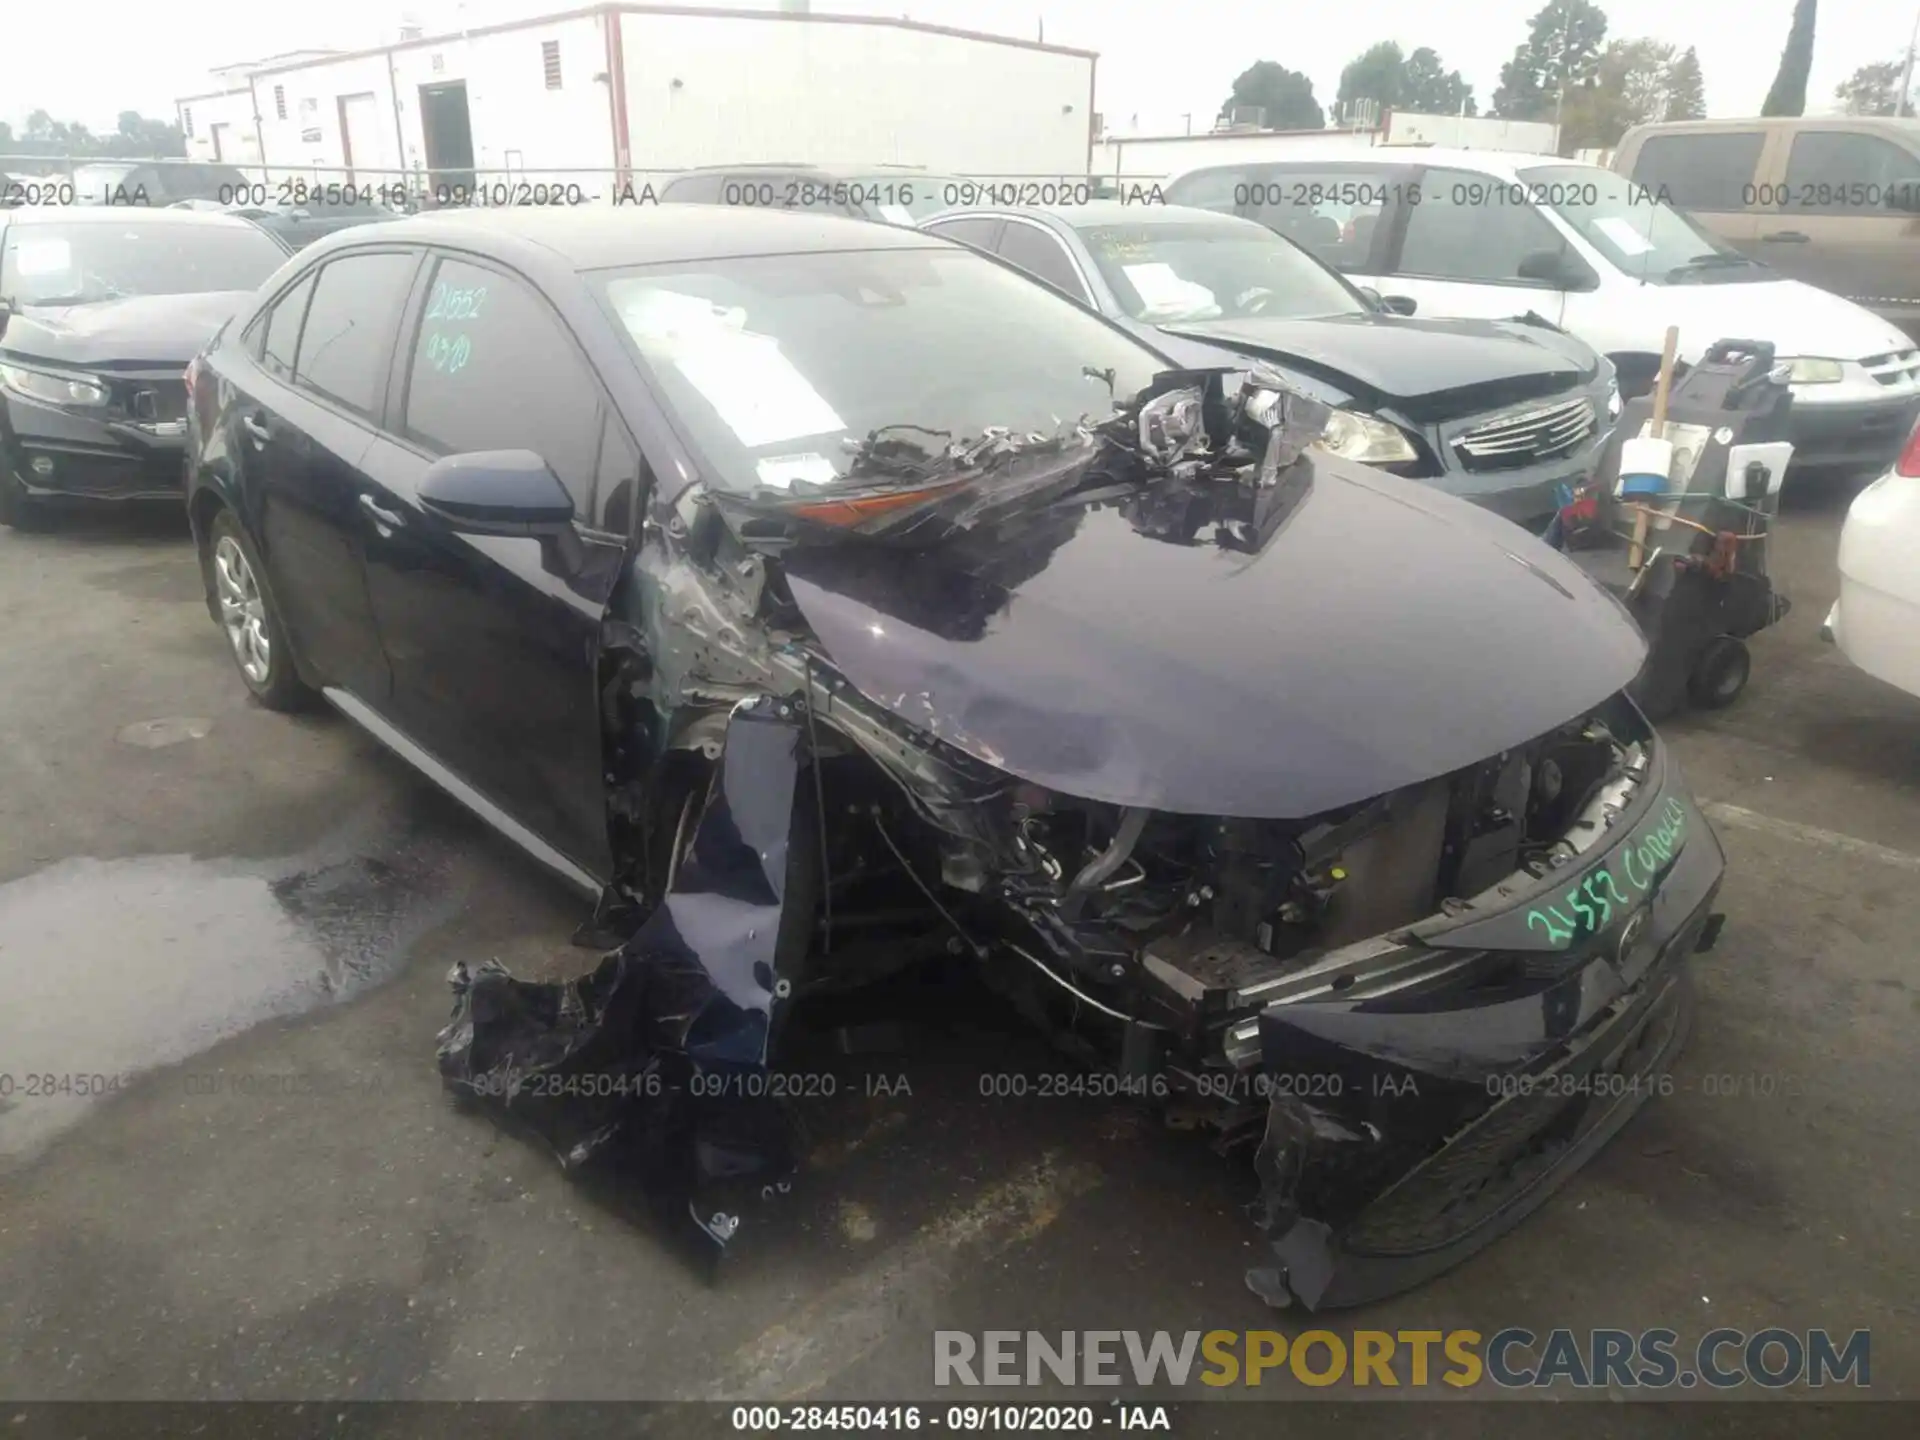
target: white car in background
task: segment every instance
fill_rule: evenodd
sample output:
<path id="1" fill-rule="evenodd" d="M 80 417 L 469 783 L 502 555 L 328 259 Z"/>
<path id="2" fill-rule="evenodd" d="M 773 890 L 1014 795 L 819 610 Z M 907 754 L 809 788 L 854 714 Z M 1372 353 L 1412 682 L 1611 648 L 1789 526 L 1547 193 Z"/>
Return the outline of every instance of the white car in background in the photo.
<path id="1" fill-rule="evenodd" d="M 1854 499 L 1842 530 L 1839 554 L 1840 593 L 1822 630 L 1858 668 L 1908 693 L 1920 696 L 1920 425 L 1916 429 L 1890 471 L 1873 482 Z"/>
<path id="2" fill-rule="evenodd" d="M 1162 186 L 1166 202 L 1236 213 L 1259 221 L 1311 251 L 1357 284 L 1413 302 L 1417 315 L 1501 318 L 1534 311 L 1612 359 L 1627 396 L 1649 389 L 1668 326 L 1678 326 L 1680 360 L 1694 363 L 1714 342 L 1737 339 L 1769 342 L 1790 368 L 1794 472 L 1872 476 L 1886 469 L 1920 414 L 1920 345 L 1890 322 L 1835 294 L 1795 281 L 1740 253 L 1651 192 L 1610 171 L 1543 155 L 1391 146 L 1358 151 L 1302 142 L 1298 158 L 1213 164 L 1175 175 Z"/>

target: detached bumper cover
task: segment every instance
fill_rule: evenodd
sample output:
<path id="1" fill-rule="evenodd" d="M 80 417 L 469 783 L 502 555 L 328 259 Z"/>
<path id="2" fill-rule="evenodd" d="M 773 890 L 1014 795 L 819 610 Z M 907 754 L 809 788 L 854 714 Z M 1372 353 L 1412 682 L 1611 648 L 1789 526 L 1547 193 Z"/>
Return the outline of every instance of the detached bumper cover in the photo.
<path id="1" fill-rule="evenodd" d="M 1538 1207 L 1653 1095 L 1687 1034 L 1693 1002 L 1687 957 L 1716 940 L 1721 918 L 1711 912 L 1725 865 L 1720 845 L 1669 763 L 1663 783 L 1620 829 L 1620 840 L 1567 871 L 1560 889 L 1606 869 L 1645 877 L 1645 894 L 1611 924 L 1561 950 L 1495 949 L 1493 936 L 1525 935 L 1528 906 L 1467 924 L 1449 938 L 1486 937 L 1489 964 L 1505 972 L 1498 986 L 1485 983 L 1486 968 L 1427 990 L 1346 1004 L 1276 1003 L 1260 1016 L 1261 1056 L 1271 1095 L 1266 1133 L 1256 1157 L 1260 1225 L 1271 1246 L 1271 1261 L 1248 1272 L 1248 1285 L 1274 1305 L 1335 1308 L 1366 1303 L 1415 1286 L 1488 1244 Z M 1681 842 L 1669 859 L 1656 862 L 1642 838 L 1650 829 Z"/>
<path id="2" fill-rule="evenodd" d="M 10 395 L 0 398 L 6 421 L 0 442 L 0 460 L 34 496 L 72 496 L 96 499 L 167 499 L 184 497 L 188 430 L 184 418 L 149 421 L 79 415 L 31 403 Z"/>

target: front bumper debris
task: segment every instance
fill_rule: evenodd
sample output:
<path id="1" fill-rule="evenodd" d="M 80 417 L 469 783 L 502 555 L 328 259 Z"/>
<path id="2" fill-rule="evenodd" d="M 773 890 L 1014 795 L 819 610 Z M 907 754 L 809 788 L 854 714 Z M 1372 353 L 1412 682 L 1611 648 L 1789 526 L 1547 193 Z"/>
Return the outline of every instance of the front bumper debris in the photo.
<path id="1" fill-rule="evenodd" d="M 1484 985 L 1485 969 L 1452 990 L 1340 1005 L 1275 1003 L 1258 1020 L 1269 1117 L 1254 1165 L 1261 1188 L 1256 1217 L 1270 1245 L 1271 1261 L 1247 1272 L 1248 1286 L 1273 1305 L 1323 1309 L 1368 1303 L 1418 1285 L 1491 1242 L 1537 1208 L 1652 1096 L 1669 1091 L 1668 1068 L 1687 1037 L 1693 1002 L 1687 957 L 1716 942 L 1723 917 L 1712 912 L 1725 864 L 1720 846 L 1669 766 L 1668 782 L 1637 812 L 1642 819 L 1683 807 L 1687 840 L 1649 885 L 1647 902 L 1565 951 L 1506 955 L 1489 950 L 1485 966 L 1512 959 L 1506 987 Z M 1622 825 L 1622 843 L 1633 848 L 1640 830 Z"/>

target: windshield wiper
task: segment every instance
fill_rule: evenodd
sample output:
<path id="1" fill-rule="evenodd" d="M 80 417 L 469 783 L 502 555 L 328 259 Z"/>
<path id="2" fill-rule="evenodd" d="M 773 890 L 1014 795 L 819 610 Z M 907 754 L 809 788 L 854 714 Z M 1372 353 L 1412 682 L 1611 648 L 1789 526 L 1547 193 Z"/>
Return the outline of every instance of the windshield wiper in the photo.
<path id="1" fill-rule="evenodd" d="M 1765 268 L 1761 263 L 1743 255 L 1727 252 L 1710 252 L 1692 257 L 1684 263 L 1669 270 L 1668 275 L 1670 279 L 1690 272 L 1713 269 L 1754 267 Z"/>
<path id="2" fill-rule="evenodd" d="M 31 306 L 43 307 L 48 306 L 67 306 L 100 302 L 113 297 L 77 294 L 71 295 L 48 297 L 37 297 L 20 303 Z"/>

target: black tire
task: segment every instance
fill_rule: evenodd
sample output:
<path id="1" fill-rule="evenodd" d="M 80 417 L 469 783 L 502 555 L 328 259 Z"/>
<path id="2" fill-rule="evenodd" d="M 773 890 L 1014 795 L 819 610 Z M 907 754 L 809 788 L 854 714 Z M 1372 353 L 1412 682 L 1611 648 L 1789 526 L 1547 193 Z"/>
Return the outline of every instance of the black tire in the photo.
<path id="1" fill-rule="evenodd" d="M 1750 675 L 1751 659 L 1749 649 L 1742 640 L 1730 635 L 1721 635 L 1710 641 L 1696 660 L 1688 684 L 1689 697 L 1698 708 L 1714 710 L 1723 709 L 1734 703 L 1743 691 Z"/>
<path id="2" fill-rule="evenodd" d="M 301 680 L 294 665 L 290 643 L 265 579 L 265 570 L 242 527 L 231 512 L 222 508 L 215 514 L 207 530 L 207 547 L 203 559 L 214 600 L 215 615 L 242 679 L 252 694 L 269 710 L 293 712 L 310 708 L 318 698 L 316 692 Z M 240 628 L 255 631 L 252 643 L 236 637 L 232 616 L 238 604 Z M 244 574 L 232 562 L 234 550 L 244 562 Z M 257 642 L 262 637 L 265 641 L 263 658 Z"/>
<path id="3" fill-rule="evenodd" d="M 45 528 L 47 514 L 45 507 L 28 494 L 16 476 L 0 461 L 0 524 L 22 531 L 35 531 Z"/>

